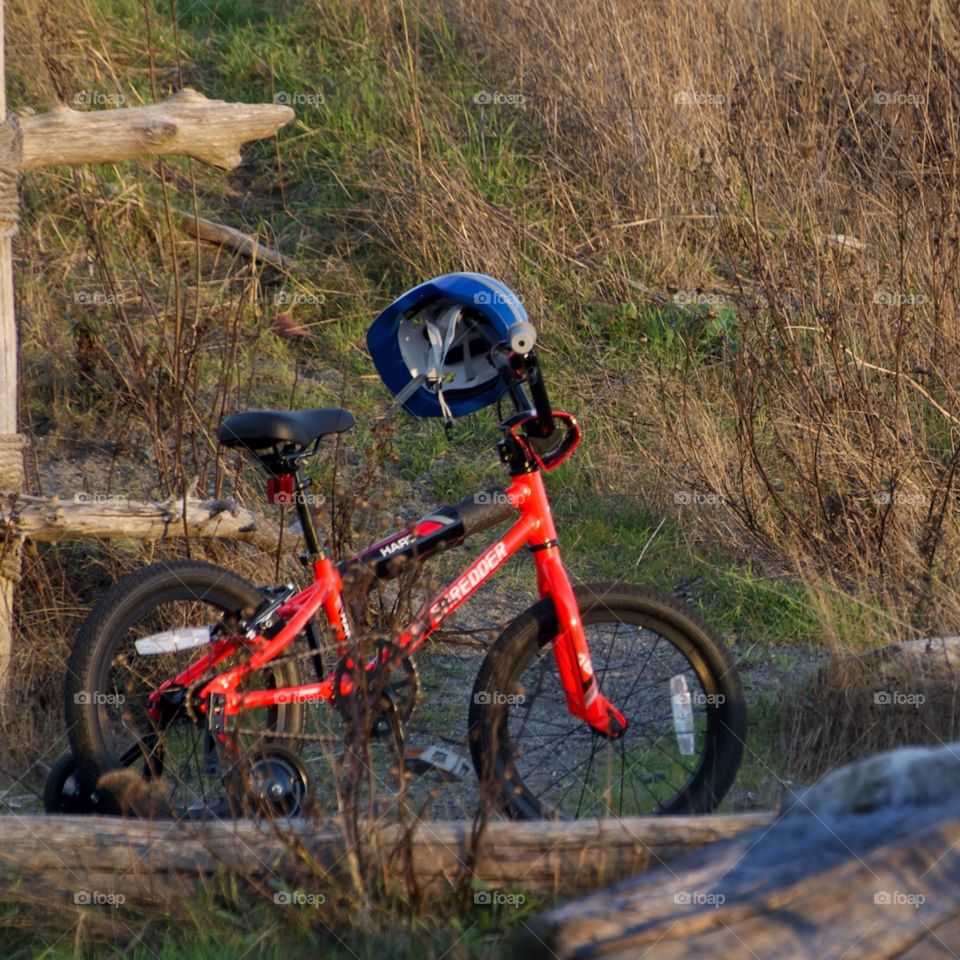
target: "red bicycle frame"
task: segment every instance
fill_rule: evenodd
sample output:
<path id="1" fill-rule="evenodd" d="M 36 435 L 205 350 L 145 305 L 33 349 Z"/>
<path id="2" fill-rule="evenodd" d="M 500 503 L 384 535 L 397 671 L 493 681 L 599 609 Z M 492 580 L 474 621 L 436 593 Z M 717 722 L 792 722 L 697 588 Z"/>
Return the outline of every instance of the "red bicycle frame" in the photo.
<path id="1" fill-rule="evenodd" d="M 576 598 L 560 556 L 557 535 L 541 471 L 535 468 L 515 475 L 509 487 L 501 493 L 478 496 L 506 496 L 519 517 L 503 536 L 491 545 L 451 585 L 423 606 L 410 626 L 395 641 L 407 656 L 413 654 L 460 605 L 477 591 L 511 557 L 526 546 L 532 550 L 540 597 L 552 599 L 557 612 L 558 636 L 553 649 L 569 712 L 612 739 L 626 731 L 625 716 L 601 694 L 594 672 Z M 275 613 L 284 625 L 270 638 L 253 631 L 212 640 L 205 655 L 151 694 L 153 709 L 159 711 L 159 700 L 170 687 L 190 687 L 238 650 L 248 651 L 245 661 L 217 675 L 198 692 L 202 711 L 213 703 L 212 729 L 220 730 L 223 719 L 247 710 L 300 702 L 331 701 L 335 692 L 334 670 L 322 681 L 291 687 L 240 691 L 239 686 L 251 675 L 268 664 L 300 635 L 321 609 L 336 639 L 339 656 L 345 655 L 352 634 L 342 597 L 343 582 L 339 568 L 326 556 L 313 562 L 313 583 L 281 604 Z M 564 460 L 579 439 L 579 429 L 570 415 L 560 413 L 577 433 L 563 453 Z M 340 696 L 351 693 L 349 676 L 342 677 Z M 539 464 L 550 470 L 560 459 L 547 464 L 533 455 Z M 438 514 L 427 519 L 427 526 L 443 516 Z M 376 546 L 397 542 L 396 535 Z M 410 540 L 412 533 L 399 539 Z"/>

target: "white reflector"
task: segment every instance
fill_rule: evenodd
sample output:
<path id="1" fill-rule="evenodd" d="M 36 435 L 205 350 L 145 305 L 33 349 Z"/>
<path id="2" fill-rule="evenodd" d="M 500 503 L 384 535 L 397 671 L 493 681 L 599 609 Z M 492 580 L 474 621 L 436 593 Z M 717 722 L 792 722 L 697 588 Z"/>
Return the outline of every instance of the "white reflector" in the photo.
<path id="1" fill-rule="evenodd" d="M 695 739 L 694 722 L 691 699 L 686 677 L 681 674 L 670 678 L 670 687 L 673 722 L 680 754 L 686 756 L 695 755 Z"/>
<path id="2" fill-rule="evenodd" d="M 165 631 L 142 638 L 135 642 L 137 652 L 142 655 L 153 655 L 177 652 L 205 645 L 210 641 L 210 627 L 186 627 Z"/>

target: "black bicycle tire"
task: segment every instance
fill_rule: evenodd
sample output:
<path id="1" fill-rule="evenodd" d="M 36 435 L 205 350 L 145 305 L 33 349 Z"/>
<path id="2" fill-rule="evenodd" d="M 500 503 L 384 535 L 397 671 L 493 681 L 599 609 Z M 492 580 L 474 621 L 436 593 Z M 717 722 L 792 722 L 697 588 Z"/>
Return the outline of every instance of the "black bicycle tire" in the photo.
<path id="1" fill-rule="evenodd" d="M 82 625 L 68 663 L 65 688 L 65 712 L 69 742 L 77 763 L 81 782 L 92 791 L 102 774 L 119 766 L 115 758 L 111 757 L 99 723 L 97 705 L 88 694 L 95 692 L 112 659 L 112 651 L 130 625 L 164 600 L 191 599 L 190 595 L 178 596 L 188 591 L 197 591 L 201 598 L 224 609 L 252 612 L 263 596 L 252 584 L 226 569 L 206 562 L 190 560 L 172 560 L 151 564 L 118 580 L 99 599 Z M 305 704 L 295 702 L 282 706 L 282 731 L 285 736 L 302 734 L 305 726 Z M 275 667 L 285 687 L 301 685 L 297 661 L 288 661 Z M 81 691 L 89 696 L 78 697 Z"/>
<path id="2" fill-rule="evenodd" d="M 77 760 L 72 753 L 67 753 L 54 764 L 44 783 L 43 796 L 45 814 L 92 814 L 100 811 L 100 807 L 93 792 L 83 790 L 79 780 Z M 75 797 L 68 798 L 64 792 L 67 785 L 72 777 L 77 777 L 77 784 L 81 789 Z"/>
<path id="3" fill-rule="evenodd" d="M 658 810 L 658 814 L 701 814 L 715 809 L 734 782 L 742 758 L 746 731 L 746 709 L 742 689 L 732 658 L 703 619 L 681 601 L 650 588 L 627 585 L 593 584 L 575 589 L 584 625 L 601 621 L 592 619 L 602 609 L 648 619 L 653 625 L 668 625 L 674 636 L 683 637 L 705 666 L 716 692 L 723 694 L 722 701 L 712 707 L 710 734 L 694 778 L 685 791 Z M 558 621 L 553 601 L 546 599 L 531 606 L 505 628 L 484 659 L 474 685 L 469 714 L 469 740 L 474 767 L 481 782 L 492 786 L 496 802 L 507 815 L 520 819 L 554 818 L 559 815 L 528 789 L 510 757 L 509 730 L 503 735 L 502 725 L 506 723 L 507 709 L 496 704 L 495 692 L 509 690 L 538 650 L 555 640 Z"/>

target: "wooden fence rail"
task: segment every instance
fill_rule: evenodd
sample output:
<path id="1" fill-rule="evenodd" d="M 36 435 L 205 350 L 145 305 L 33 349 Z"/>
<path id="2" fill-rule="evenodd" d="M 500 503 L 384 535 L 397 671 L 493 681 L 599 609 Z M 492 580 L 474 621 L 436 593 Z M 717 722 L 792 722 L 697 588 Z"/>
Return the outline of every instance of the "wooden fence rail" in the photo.
<path id="1" fill-rule="evenodd" d="M 0 507 L 0 544 L 4 533 L 13 538 L 52 542 L 85 538 L 127 538 L 150 541 L 171 537 L 213 537 L 245 540 L 269 551 L 277 547 L 279 532 L 275 526 L 229 500 L 182 499 L 159 503 L 130 500 L 126 498 L 81 494 L 72 499 L 31 497 L 23 495 L 13 497 Z"/>

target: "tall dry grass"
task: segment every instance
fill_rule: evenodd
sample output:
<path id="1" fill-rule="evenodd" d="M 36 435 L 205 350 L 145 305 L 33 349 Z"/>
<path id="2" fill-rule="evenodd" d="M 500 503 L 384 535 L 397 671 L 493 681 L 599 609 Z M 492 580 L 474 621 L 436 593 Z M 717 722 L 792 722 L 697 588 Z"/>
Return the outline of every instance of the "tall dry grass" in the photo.
<path id="1" fill-rule="evenodd" d="M 958 625 L 956 481 L 960 416 L 956 383 L 958 275 L 957 105 L 960 101 L 958 6 L 950 3 L 732 3 L 711 10 L 696 2 L 450 2 L 426 6 L 426 22 L 452 19 L 467 55 L 484 66 L 477 84 L 524 100 L 488 106 L 486 116 L 513 109 L 520 139 L 534 144 L 526 186 L 515 208 L 492 202 L 466 176 L 463 160 L 435 151 L 387 155 L 376 180 L 375 216 L 385 247 L 425 273 L 455 263 L 496 273 L 519 286 L 536 321 L 579 361 L 561 389 L 592 401 L 591 424 L 609 451 L 609 467 L 644 460 L 659 467 L 659 495 L 667 504 L 679 484 L 724 496 L 726 510 L 702 513 L 699 522 L 784 567 L 879 602 L 887 611 L 890 631 Z M 728 303 L 737 316 L 718 355 L 695 362 L 697 321 L 685 333 L 689 359 L 668 365 L 626 335 L 620 345 L 633 362 L 626 374 L 595 362 L 611 345 L 575 322 L 588 302 L 662 304 L 665 292 L 682 304 L 705 303 L 700 325 Z M 454 142 L 463 122 L 431 91 L 408 109 L 409 125 Z M 421 36 L 408 42 L 415 52 L 427 43 Z"/>
<path id="2" fill-rule="evenodd" d="M 177 228 L 175 210 L 204 213 L 238 204 L 238 183 L 255 193 L 273 175 L 242 167 L 234 181 L 188 160 L 176 159 L 34 171 L 21 182 L 22 221 L 16 244 L 16 308 L 21 346 L 20 425 L 32 440 L 27 455 L 28 493 L 70 495 L 80 492 L 162 501 L 183 496 L 235 497 L 252 505 L 263 503 L 263 479 L 248 462 L 217 449 L 214 430 L 225 414 L 250 406 L 334 405 L 343 390 L 343 378 L 304 381 L 304 348 L 283 341 L 272 332 L 278 295 L 294 285 L 289 273 L 189 238 Z M 62 694 L 65 662 L 82 618 L 108 583 L 143 563 L 169 556 L 198 555 L 228 565 L 257 584 L 297 578 L 297 536 L 286 533 L 283 553 L 267 556 L 246 547 L 210 543 L 30 545 L 15 603 L 16 649 L 3 712 L 4 751 L 0 757 L 0 776 L 17 791 L 36 790 L 63 747 Z M 36 112 L 60 104 L 88 110 L 92 90 L 110 106 L 135 106 L 162 98 L 194 79 L 167 21 L 145 15 L 141 30 L 104 14 L 104 4 L 81 2 L 66 19 L 54 3 L 13 2 L 7 10 L 7 80 L 11 105 Z M 337 485 L 324 491 L 336 516 L 352 504 L 350 470 L 341 465 Z"/>

